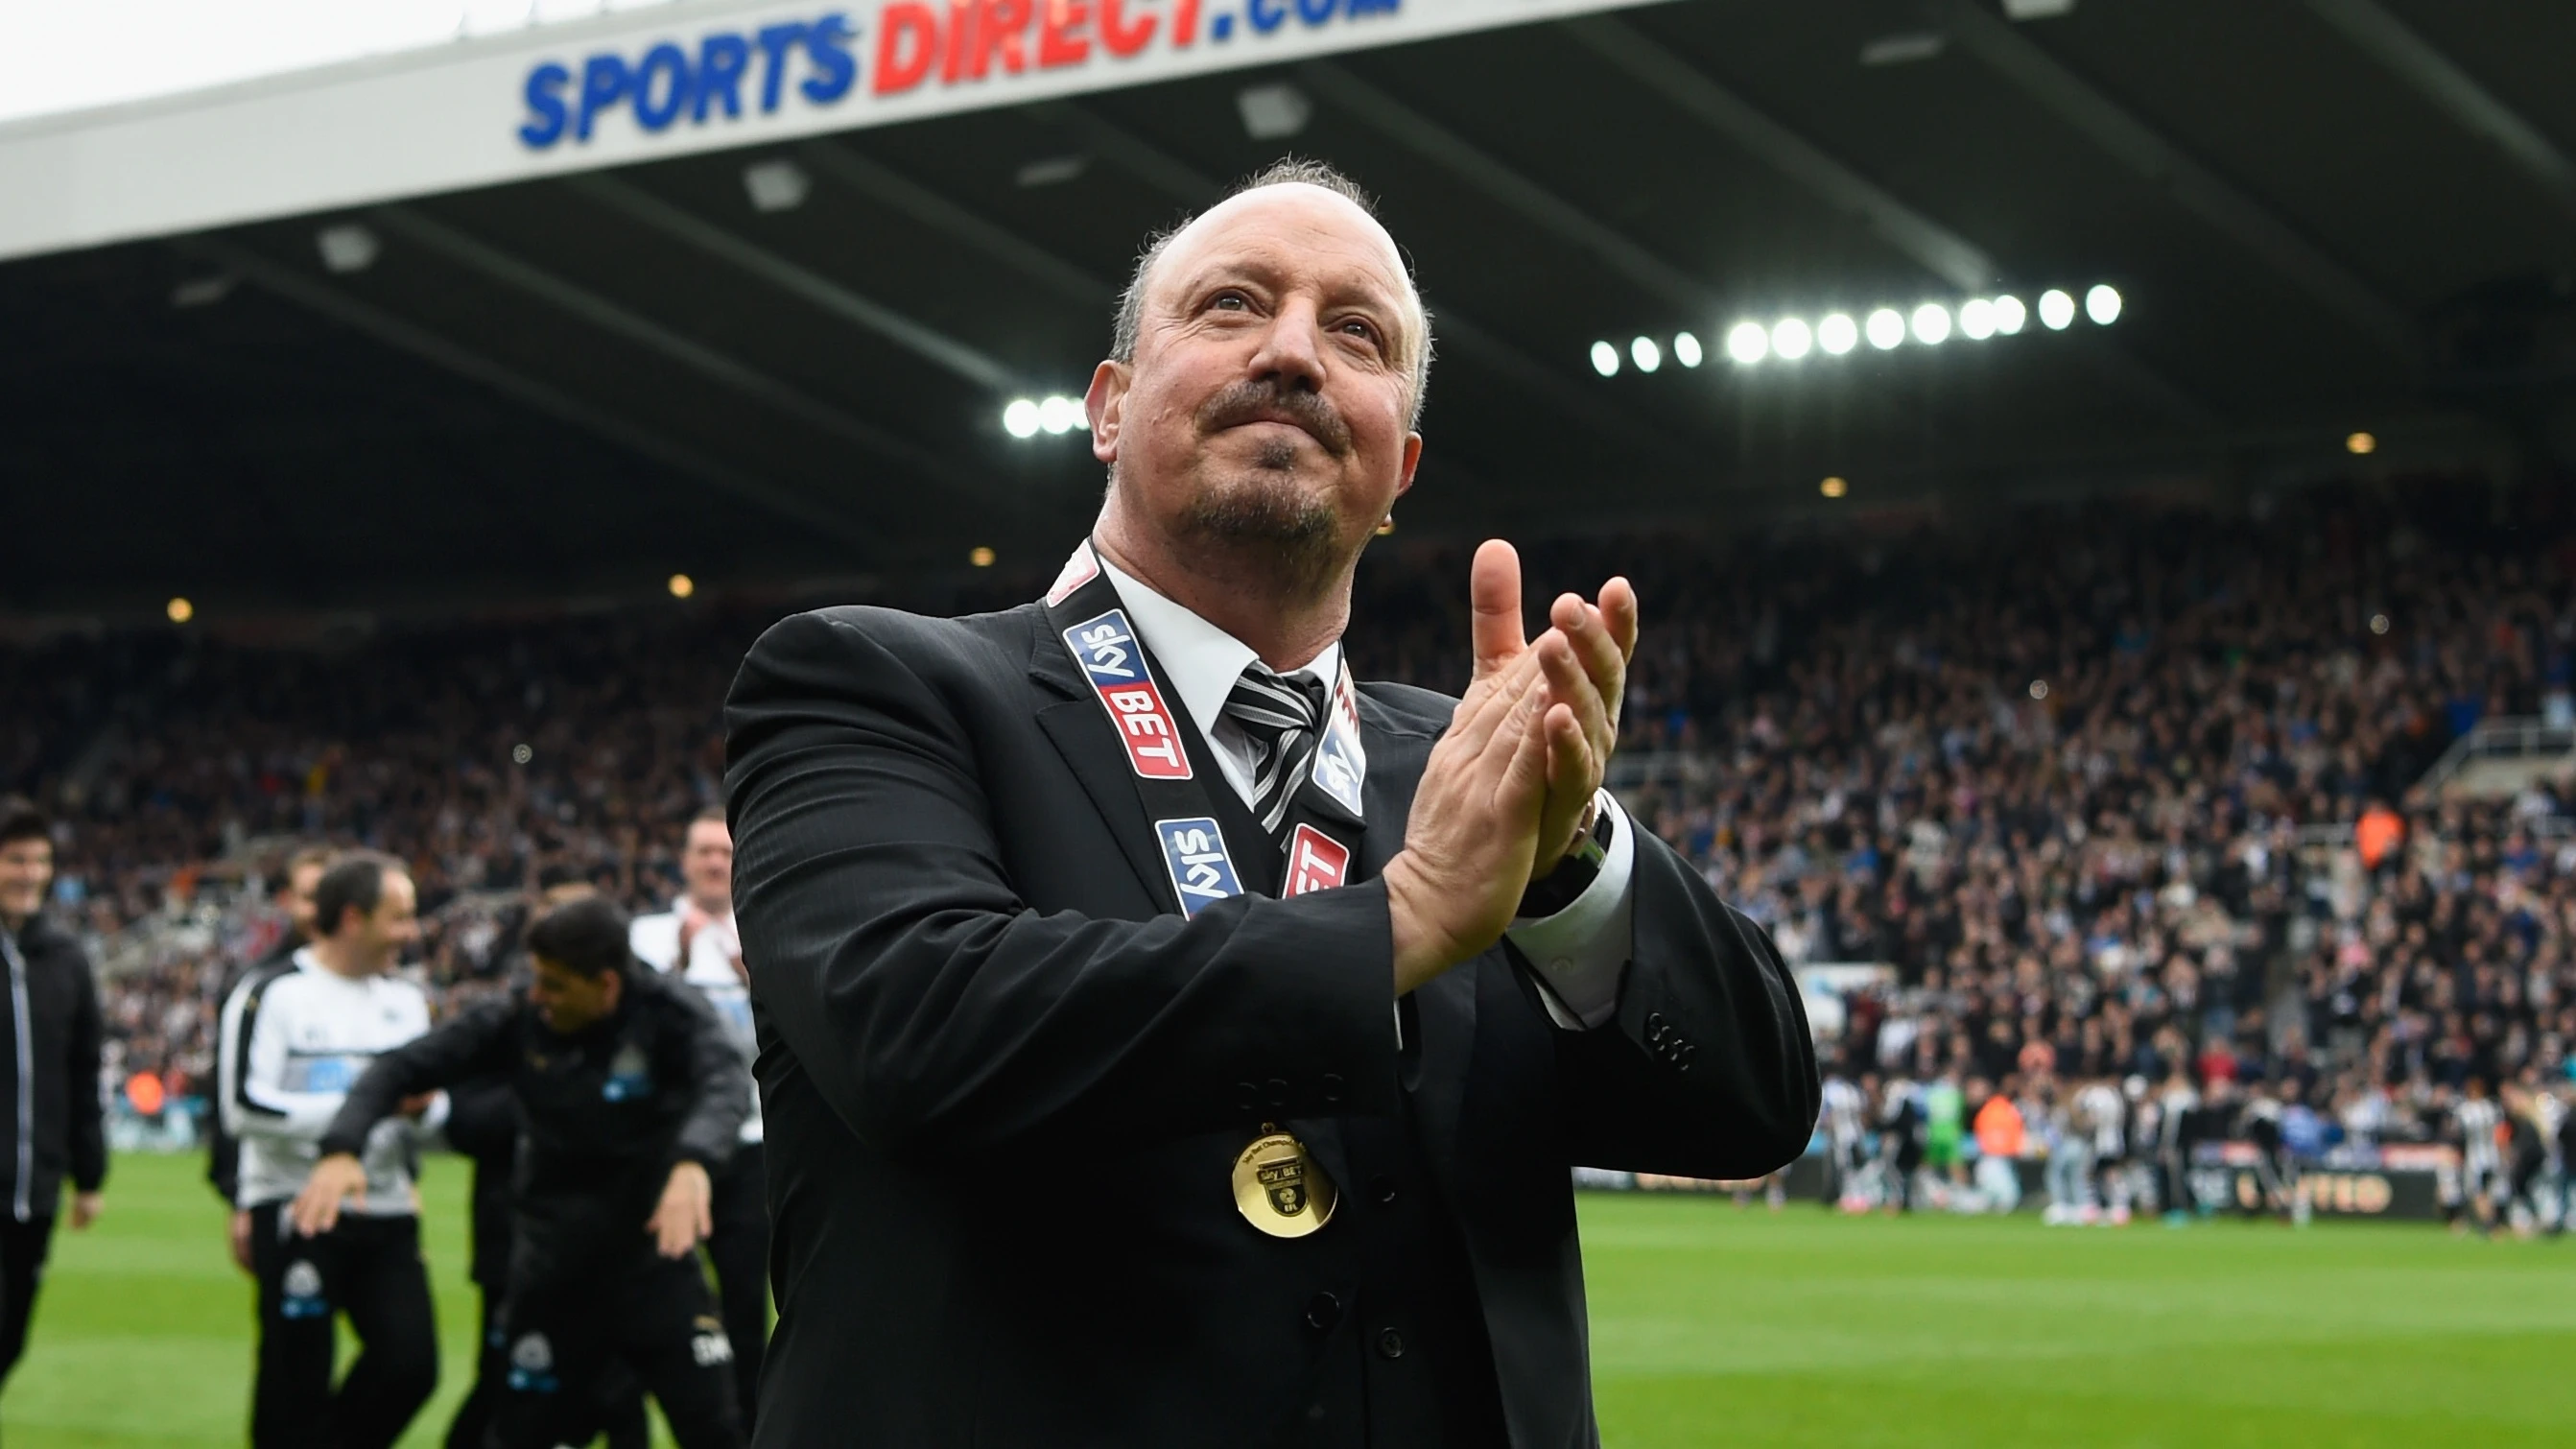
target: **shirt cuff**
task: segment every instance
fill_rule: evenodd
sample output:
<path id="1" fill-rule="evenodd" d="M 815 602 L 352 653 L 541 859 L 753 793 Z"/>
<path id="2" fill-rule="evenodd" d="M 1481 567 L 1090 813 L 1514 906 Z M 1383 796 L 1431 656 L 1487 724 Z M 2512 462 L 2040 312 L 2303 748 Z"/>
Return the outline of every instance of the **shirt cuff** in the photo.
<path id="1" fill-rule="evenodd" d="M 1549 916 L 1517 919 L 1504 935 L 1526 959 L 1541 985 L 1541 996 L 1555 1025 L 1568 1030 L 1585 1030 L 1605 1024 L 1615 1013 L 1622 975 L 1633 950 L 1634 824 L 1605 789 L 1598 794 L 1599 808 L 1611 823 L 1605 857 L 1594 880 L 1565 907 Z"/>

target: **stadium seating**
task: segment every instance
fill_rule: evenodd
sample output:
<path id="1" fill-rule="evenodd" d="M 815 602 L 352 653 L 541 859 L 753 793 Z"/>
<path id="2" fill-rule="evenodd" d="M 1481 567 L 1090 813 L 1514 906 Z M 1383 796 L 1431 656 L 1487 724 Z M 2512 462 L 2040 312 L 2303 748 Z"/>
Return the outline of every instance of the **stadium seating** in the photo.
<path id="1" fill-rule="evenodd" d="M 1628 572 L 1647 605 L 1616 777 L 1632 813 L 1690 857 L 1797 962 L 1888 962 L 1899 988 L 1858 1003 L 1834 1053 L 1843 1071 L 2006 1076 L 2045 1062 L 2065 1077 L 2290 1077 L 2356 1134 L 2413 1135 L 2467 1076 L 2562 1075 L 2576 1024 L 2576 837 L 2545 769 L 2502 796 L 2437 795 L 2418 784 L 2455 742 L 2499 718 L 2567 721 L 2576 647 L 2576 542 L 2558 488 L 2500 491 L 2432 479 L 2405 488 L 2323 488 L 2217 507 L 2202 499 L 2039 504 L 1972 518 L 1858 514 L 1715 537 L 1596 538 L 1528 547 L 1533 596 Z M 491 978 L 520 892 L 539 880 L 578 876 L 639 904 L 670 893 L 675 825 L 719 790 L 719 703 L 743 647 L 783 606 L 697 602 L 570 617 L 383 628 L 329 647 L 272 648 L 168 630 L 0 650 L 0 679 L 80 724 L 67 734 L 0 736 L 0 764 L 64 815 L 62 896 L 103 948 L 118 1071 L 158 1070 L 181 1096 L 203 1079 L 221 964 L 256 950 L 272 931 L 254 886 L 291 840 L 322 837 L 400 852 L 422 882 L 428 972 L 442 989 Z M 1465 546 L 1398 536 L 1362 571 L 1359 673 L 1451 689 L 1463 684 Z M 1008 604 L 1037 585 L 999 572 L 886 599 L 948 609 Z"/>

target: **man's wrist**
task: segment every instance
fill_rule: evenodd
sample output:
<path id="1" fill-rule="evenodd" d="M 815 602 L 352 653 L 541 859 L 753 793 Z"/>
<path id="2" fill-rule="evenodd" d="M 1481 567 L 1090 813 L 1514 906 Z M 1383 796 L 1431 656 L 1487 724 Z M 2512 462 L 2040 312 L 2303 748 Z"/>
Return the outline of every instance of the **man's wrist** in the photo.
<path id="1" fill-rule="evenodd" d="M 1612 831 L 1611 812 L 1600 809 L 1598 792 L 1586 807 L 1591 814 L 1590 822 L 1577 832 L 1571 847 L 1552 870 L 1536 878 L 1525 888 L 1515 919 L 1527 920 L 1551 916 L 1566 908 L 1597 880 L 1605 862 Z"/>

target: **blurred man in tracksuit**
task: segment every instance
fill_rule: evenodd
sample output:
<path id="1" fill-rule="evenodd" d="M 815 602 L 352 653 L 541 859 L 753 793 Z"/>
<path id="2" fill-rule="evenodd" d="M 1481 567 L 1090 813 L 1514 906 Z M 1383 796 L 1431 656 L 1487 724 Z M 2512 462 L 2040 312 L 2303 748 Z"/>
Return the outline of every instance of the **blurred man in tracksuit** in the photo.
<path id="1" fill-rule="evenodd" d="M 657 1399 L 681 1449 L 738 1449 L 742 1445 L 729 1345 L 696 1254 L 709 1229 L 712 1177 L 733 1153 L 745 1109 L 747 1070 L 705 999 L 634 962 L 624 913 L 593 896 L 552 908 L 527 930 L 532 978 L 523 993 L 477 1004 L 409 1046 L 383 1054 L 353 1088 L 322 1139 L 323 1152 L 292 1209 L 299 1233 L 329 1233 L 345 1203 L 369 1190 L 357 1150 L 402 1101 L 444 1086 L 506 1075 L 519 1108 L 508 1301 L 502 1318 L 509 1374 L 485 1442 L 497 1449 L 538 1449 L 589 1441 L 602 1426 L 603 1382 L 621 1364 Z"/>
<path id="2" fill-rule="evenodd" d="M 10 1067 L 0 1077 L 0 1187 L 8 1208 L 0 1214 L 0 1381 L 23 1353 L 30 1314 L 46 1261 L 65 1177 L 72 1182 L 71 1225 L 84 1230 L 99 1216 L 106 1165 L 100 1071 L 101 1015 L 96 984 L 87 956 L 72 936 L 40 915 L 53 875 L 53 843 L 49 819 L 28 801 L 16 798 L 0 801 L 0 957 L 5 957 L 8 990 L 0 993 L 0 1050 L 7 1050 Z"/>

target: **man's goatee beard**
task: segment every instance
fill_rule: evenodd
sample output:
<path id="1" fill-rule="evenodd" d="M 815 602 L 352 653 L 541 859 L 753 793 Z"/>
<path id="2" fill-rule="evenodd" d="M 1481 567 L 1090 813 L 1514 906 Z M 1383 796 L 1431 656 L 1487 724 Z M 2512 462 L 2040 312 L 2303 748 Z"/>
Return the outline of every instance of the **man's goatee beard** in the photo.
<path id="1" fill-rule="evenodd" d="M 1222 551 L 1240 564 L 1266 569 L 1271 584 L 1292 593 L 1311 593 L 1338 575 L 1341 563 L 1335 535 L 1338 517 L 1326 502 L 1303 495 L 1289 478 L 1271 474 L 1212 488 L 1194 500 L 1181 522 L 1186 538 Z"/>

